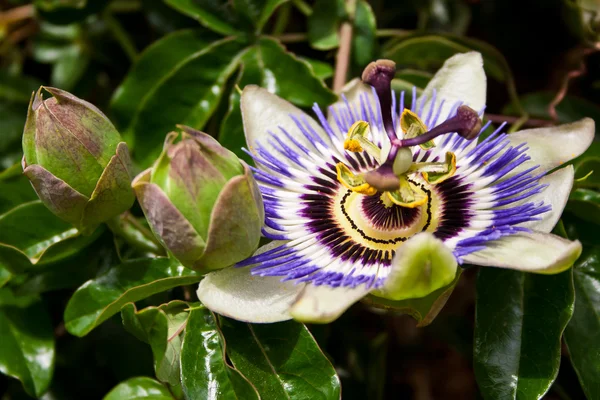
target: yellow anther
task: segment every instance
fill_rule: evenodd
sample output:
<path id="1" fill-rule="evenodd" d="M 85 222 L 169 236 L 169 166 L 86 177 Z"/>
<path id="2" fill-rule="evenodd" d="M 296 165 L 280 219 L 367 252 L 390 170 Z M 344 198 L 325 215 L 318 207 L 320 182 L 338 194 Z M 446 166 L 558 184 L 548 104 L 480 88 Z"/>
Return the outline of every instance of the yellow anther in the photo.
<path id="1" fill-rule="evenodd" d="M 369 130 L 369 125 L 367 122 L 363 121 L 356 121 L 349 129 L 347 133 L 346 139 L 348 140 L 351 139 L 364 138 L 366 139 L 367 134 Z"/>
<path id="2" fill-rule="evenodd" d="M 419 117 L 416 113 L 413 112 L 408 109 L 404 109 L 401 115 L 400 120 L 400 124 L 401 128 L 404 133 L 404 139 L 408 139 L 416 137 L 421 135 L 427 132 L 427 127 Z M 426 142 L 419 145 L 422 149 L 427 150 L 435 147 L 435 143 L 431 140 Z"/>
<path id="3" fill-rule="evenodd" d="M 438 184 L 448 179 L 454 175 L 456 171 L 456 155 L 452 152 L 446 152 L 446 158 L 445 163 L 438 163 L 442 166 L 444 166 L 445 171 L 423 171 L 422 176 L 425 181 L 430 184 Z"/>
<path id="4" fill-rule="evenodd" d="M 403 175 L 400 179 L 400 187 L 398 190 L 384 193 L 386 194 L 391 202 L 402 207 L 411 208 L 415 208 L 427 203 L 428 197 L 421 189 L 414 185 Z"/>
<path id="5" fill-rule="evenodd" d="M 404 109 L 402 113 L 400 119 L 401 130 L 406 134 L 413 124 L 416 124 L 420 129 L 420 134 L 427 132 L 427 127 L 422 121 L 417 114 L 408 109 Z"/>
<path id="6" fill-rule="evenodd" d="M 364 178 L 363 178 L 352 173 L 347 166 L 340 162 L 341 163 L 336 164 L 337 179 L 343 186 L 357 193 L 367 195 L 374 195 L 377 193 L 377 189 L 365 182 Z"/>
<path id="7" fill-rule="evenodd" d="M 361 152 L 364 150 L 363 149 L 359 141 L 355 139 L 346 139 L 344 142 L 344 149 L 349 151 L 352 152 Z"/>

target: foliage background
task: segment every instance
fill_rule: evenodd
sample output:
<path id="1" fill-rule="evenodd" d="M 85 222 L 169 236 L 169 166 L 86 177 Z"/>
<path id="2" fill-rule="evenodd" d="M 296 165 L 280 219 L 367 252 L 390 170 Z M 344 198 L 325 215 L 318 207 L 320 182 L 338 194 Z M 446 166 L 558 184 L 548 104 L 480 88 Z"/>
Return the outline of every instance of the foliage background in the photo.
<path id="1" fill-rule="evenodd" d="M 134 263 L 140 252 L 102 228 L 89 238 L 75 238 L 36 262 L 16 260 L 11 246 L 36 256 L 34 247 L 69 230 L 40 206 L 28 182 L 20 177 L 21 135 L 31 92 L 42 84 L 60 87 L 99 106 L 110 117 L 129 144 L 138 167 L 147 167 L 159 153 L 164 135 L 178 122 L 205 130 L 242 157 L 243 138 L 236 85 L 259 83 L 299 106 L 309 108 L 314 101 L 324 106 L 336 100 L 332 88 L 338 51 L 340 25 L 351 20 L 354 27 L 347 77 L 357 77 L 370 60 L 390 57 L 400 66 L 395 88 L 423 88 L 434 71 L 452 54 L 474 49 L 483 53 L 489 81 L 486 117 L 497 123 L 508 120 L 511 130 L 569 122 L 588 115 L 600 123 L 600 59 L 597 32 L 599 3 L 593 0 L 357 0 L 278 1 L 274 0 L 215 1 L 205 0 L 40 0 L 33 2 L 2 0 L 0 19 L 0 367 L 0 395 L 4 399 L 25 399 L 34 396 L 49 399 L 103 398 L 119 383 L 135 377 L 150 377 L 124 384 L 156 390 L 155 399 L 182 398 L 178 358 L 181 352 L 181 369 L 204 344 L 185 339 L 183 347 L 168 330 L 169 341 L 145 328 L 173 329 L 180 317 L 198 331 L 212 332 L 214 364 L 230 385 L 237 386 L 218 351 L 223 342 L 210 314 L 198 307 L 184 313 L 180 302 L 158 309 L 144 309 L 177 300 L 195 302 L 193 273 L 180 273 L 165 261 Z M 600 360 L 600 240 L 594 233 L 600 221 L 600 178 L 594 173 L 575 187 L 559 232 L 584 242 L 584 254 L 574 270 L 554 277 L 529 277 L 515 272 L 466 270 L 444 309 L 431 325 L 418 329 L 410 316 L 357 305 L 332 325 L 308 327 L 340 376 L 345 399 L 525 398 L 569 399 L 600 398 L 598 380 Z M 272 327 L 275 336 L 301 338 L 293 344 L 314 353 L 325 375 L 332 370 L 306 331 L 296 323 Z M 233 352 L 251 346 L 242 326 L 226 319 L 221 326 Z M 600 164 L 600 148 L 597 142 L 575 163 L 579 178 Z M 188 396 L 203 385 L 207 371 L 196 371 L 183 386 Z M 321 382 L 321 397 L 340 389 L 333 383 Z M 305 374 L 310 369 L 299 364 L 283 366 Z M 312 393 L 299 388 L 290 398 L 301 398 Z M 487 363 L 491 356 L 500 357 L 498 370 Z M 512 376 L 519 378 L 514 390 L 508 388 Z M 276 394 L 261 392 L 264 398 L 280 398 Z M 91 278 L 92 284 L 72 293 Z M 291 347 L 286 354 L 296 363 Z M 117 391 L 110 398 L 126 398 Z"/>

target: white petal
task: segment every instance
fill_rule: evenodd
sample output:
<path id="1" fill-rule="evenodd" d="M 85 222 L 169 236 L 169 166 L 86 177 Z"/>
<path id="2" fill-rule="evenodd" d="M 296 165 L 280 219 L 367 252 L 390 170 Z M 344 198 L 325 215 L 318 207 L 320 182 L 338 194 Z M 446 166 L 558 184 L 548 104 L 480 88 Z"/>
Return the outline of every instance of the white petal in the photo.
<path id="1" fill-rule="evenodd" d="M 232 267 L 207 274 L 200 283 L 197 292 L 198 298 L 206 307 L 215 312 L 237 320 L 255 323 L 268 323 L 288 320 L 292 318 L 289 312 L 290 307 L 297 297 L 299 292 L 303 289 L 304 284 L 295 284 L 291 282 L 281 282 L 281 277 L 261 277 L 251 275 L 251 267 L 245 267 L 239 268 Z M 275 248 L 285 242 L 277 241 L 268 244 L 257 250 L 256 254 Z"/>
<path id="2" fill-rule="evenodd" d="M 294 319 L 302 322 L 313 323 L 327 323 L 336 319 L 353 304 L 368 294 L 372 290 L 368 288 L 363 283 L 355 288 L 351 288 L 343 287 L 335 288 L 325 285 L 317 286 L 311 285 L 307 285 L 299 295 L 298 299 L 293 305 L 290 312 Z"/>
<path id="3" fill-rule="evenodd" d="M 278 151 L 274 151 L 268 141 L 273 141 L 269 132 L 277 136 L 293 149 L 299 149 L 280 131 L 280 127 L 286 130 L 295 140 L 309 149 L 314 150 L 313 142 L 303 134 L 290 115 L 297 117 L 301 122 L 307 121 L 317 134 L 328 144 L 329 139 L 326 133 L 314 119 L 287 101 L 280 98 L 264 89 L 254 85 L 247 85 L 244 89 L 241 96 L 241 109 L 246 140 L 249 150 L 254 151 L 258 143 L 275 155 Z"/>
<path id="4" fill-rule="evenodd" d="M 393 259 L 390 272 L 382 288 L 373 293 L 378 296 L 394 300 L 399 300 L 424 297 L 436 290 L 446 286 L 454 280 L 458 264 L 451 250 L 441 241 L 428 232 L 422 232 L 412 237 L 399 247 Z"/>
<path id="5" fill-rule="evenodd" d="M 539 165 L 540 169 L 535 172 L 545 172 L 557 167 L 566 162 L 582 154 L 590 145 L 594 139 L 595 129 L 595 122 L 590 118 L 585 118 L 573 123 L 550 127 L 544 127 L 520 131 L 507 135 L 513 147 L 526 142 L 528 149 L 527 154 L 532 159 L 525 162 L 519 166 L 518 171 L 524 170 L 534 166 Z"/>
<path id="6" fill-rule="evenodd" d="M 437 92 L 436 106 L 440 104 L 441 100 L 444 100 L 444 104 L 436 125 L 442 122 L 446 119 L 454 104 L 459 101 L 479 112 L 485 106 L 487 82 L 483 67 L 483 60 L 480 53 L 476 52 L 469 52 L 455 55 L 448 59 L 427 85 L 422 96 L 427 96 L 427 101 L 424 110 L 423 115 L 428 115 L 434 88 Z"/>
<path id="7" fill-rule="evenodd" d="M 545 274 L 552 274 L 561 272 L 569 268 L 577 259 L 581 253 L 582 247 L 580 241 L 570 241 L 551 234 L 536 232 L 522 233 L 504 237 L 495 241 L 489 242 L 486 249 L 464 256 L 463 260 L 467 263 L 478 265 L 505 268 Z"/>
<path id="8" fill-rule="evenodd" d="M 521 202 L 531 202 L 538 203 L 543 201 L 545 205 L 551 205 L 553 209 L 541 215 L 541 220 L 537 221 L 529 221 L 520 225 L 530 229 L 545 233 L 551 232 L 560 218 L 568 200 L 574 181 L 574 171 L 573 166 L 569 165 L 543 177 L 539 182 L 549 186 L 541 192 Z"/>

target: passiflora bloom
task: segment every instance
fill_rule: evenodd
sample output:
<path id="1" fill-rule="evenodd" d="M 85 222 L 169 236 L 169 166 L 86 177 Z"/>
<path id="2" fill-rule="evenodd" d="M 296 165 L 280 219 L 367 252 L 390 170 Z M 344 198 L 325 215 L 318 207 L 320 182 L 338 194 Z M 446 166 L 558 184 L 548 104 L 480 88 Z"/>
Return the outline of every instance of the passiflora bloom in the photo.
<path id="1" fill-rule="evenodd" d="M 235 267 L 209 274 L 199 285 L 198 297 L 209 308 L 228 317 L 254 322 L 272 322 L 293 318 L 304 321 L 327 322 L 337 318 L 347 307 L 368 294 L 393 300 L 423 297 L 451 283 L 462 263 L 552 274 L 568 269 L 581 253 L 581 245 L 550 234 L 565 206 L 573 181 L 573 167 L 555 168 L 584 152 L 594 138 L 594 122 L 588 118 L 568 125 L 527 130 L 507 135 L 502 132 L 503 125 L 482 141 L 476 138 L 489 126 L 480 124 L 486 97 L 486 80 L 480 53 L 464 53 L 450 58 L 432 79 L 418 100 L 414 89 L 408 110 L 404 92 L 397 97 L 389 88 L 396 68 L 391 61 L 379 61 L 368 66 L 361 81 L 350 82 L 343 100 L 329 108 L 328 118 L 315 106 L 316 121 L 287 102 L 256 86 L 247 86 L 242 93 L 241 104 L 248 148 L 257 165 L 255 172 L 264 200 L 266 216 L 263 234 L 274 241 Z"/>

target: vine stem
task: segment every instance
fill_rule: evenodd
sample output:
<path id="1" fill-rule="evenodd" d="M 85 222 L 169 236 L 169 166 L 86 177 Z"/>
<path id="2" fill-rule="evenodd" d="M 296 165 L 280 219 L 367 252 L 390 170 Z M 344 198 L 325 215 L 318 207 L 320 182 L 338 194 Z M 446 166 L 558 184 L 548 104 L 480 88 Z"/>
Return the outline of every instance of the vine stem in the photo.
<path id="1" fill-rule="evenodd" d="M 346 82 L 350 60 L 353 29 L 353 23 L 356 6 L 356 0 L 346 0 L 346 8 L 349 16 L 347 20 L 342 23 L 339 31 L 340 43 L 336 58 L 336 63 L 333 84 L 333 91 L 337 93 L 341 92 L 342 89 Z"/>

